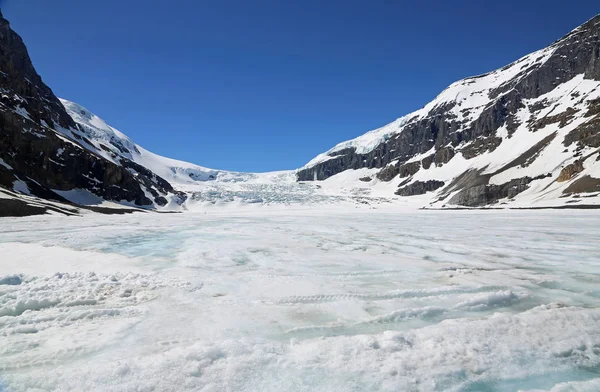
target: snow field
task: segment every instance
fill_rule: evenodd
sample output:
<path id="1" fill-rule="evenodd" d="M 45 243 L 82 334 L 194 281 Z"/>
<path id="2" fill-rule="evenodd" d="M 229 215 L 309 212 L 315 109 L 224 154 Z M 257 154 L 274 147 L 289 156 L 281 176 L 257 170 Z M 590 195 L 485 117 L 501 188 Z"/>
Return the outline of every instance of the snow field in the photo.
<path id="1" fill-rule="evenodd" d="M 598 211 L 425 211 L 410 213 L 378 210 L 349 212 L 289 209 L 284 211 L 250 210 L 200 214 L 136 214 L 124 216 L 88 216 L 64 219 L 50 216 L 0 220 L 0 385 L 11 391 L 62 390 L 148 391 L 152 390 L 195 391 L 399 391 L 596 391 L 600 366 L 599 249 Z"/>

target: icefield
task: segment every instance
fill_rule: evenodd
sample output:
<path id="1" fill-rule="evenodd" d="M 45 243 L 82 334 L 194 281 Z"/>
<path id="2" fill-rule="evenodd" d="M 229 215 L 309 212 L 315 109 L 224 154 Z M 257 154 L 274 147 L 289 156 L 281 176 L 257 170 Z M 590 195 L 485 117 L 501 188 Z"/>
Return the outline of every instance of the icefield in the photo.
<path id="1" fill-rule="evenodd" d="M 387 210 L 328 211 L 312 209 L 221 211 L 181 214 L 136 213 L 122 216 L 89 215 L 67 218 L 44 216 L 0 219 L 0 391 L 499 391 L 600 391 L 600 211 L 424 211 L 402 212 Z"/>

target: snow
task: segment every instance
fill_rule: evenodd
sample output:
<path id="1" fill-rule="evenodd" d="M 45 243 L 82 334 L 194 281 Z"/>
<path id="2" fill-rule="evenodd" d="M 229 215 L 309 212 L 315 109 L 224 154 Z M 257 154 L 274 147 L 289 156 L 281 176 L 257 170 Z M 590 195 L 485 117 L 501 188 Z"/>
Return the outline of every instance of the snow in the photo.
<path id="1" fill-rule="evenodd" d="M 340 143 L 328 151 L 317 156 L 302 168 L 307 168 L 334 158 L 331 154 L 350 147 L 360 154 L 369 153 L 379 145 L 386 142 L 392 135 L 402 132 L 406 125 L 427 117 L 432 110 L 449 103 L 457 103 L 450 113 L 456 115 L 458 120 L 467 120 L 463 126 L 467 126 L 478 117 L 489 102 L 489 92 L 493 89 L 501 86 L 518 75 L 522 67 L 530 67 L 541 66 L 554 52 L 554 48 L 548 48 L 529 55 L 502 69 L 485 75 L 465 79 L 451 85 L 424 108 L 400 118 L 389 124 L 348 141 Z M 149 151 L 136 144 L 124 134 L 107 123 L 84 107 L 68 100 L 60 99 L 70 116 L 85 129 L 85 135 L 93 144 L 82 143 L 110 161 L 118 163 L 117 155 L 129 159 L 147 168 L 179 188 L 207 181 L 240 182 L 253 181 L 262 174 L 230 172 L 207 168 L 193 164 L 160 156 Z M 73 130 L 62 130 L 63 134 L 73 138 Z M 464 109 L 470 109 L 470 114 L 466 117 Z M 120 150 L 115 144 L 124 147 L 127 151 Z M 270 177 L 272 173 L 263 173 Z M 112 154 L 105 150 L 111 150 Z"/>
<path id="2" fill-rule="evenodd" d="M 392 196 L 398 186 L 408 179 L 407 185 L 419 181 L 443 181 L 447 186 L 460 175 L 469 171 L 492 175 L 488 183 L 492 185 L 503 185 L 514 179 L 526 177 L 535 178 L 527 190 L 519 194 L 513 199 L 500 200 L 496 207 L 539 207 L 562 206 L 574 203 L 600 205 L 599 193 L 565 196 L 565 191 L 573 181 L 558 183 L 556 179 L 564 167 L 582 157 L 587 157 L 584 163 L 585 170 L 576 178 L 588 175 L 594 178 L 600 178 L 600 162 L 595 159 L 596 148 L 574 144 L 565 147 L 565 136 L 591 119 L 588 115 L 589 104 L 600 97 L 599 81 L 587 79 L 581 74 L 558 85 L 551 91 L 535 99 L 523 100 L 523 106 L 515 115 L 517 129 L 512 133 L 502 125 L 493 135 L 503 140 L 494 151 L 483 152 L 471 159 L 465 159 L 460 151 L 477 139 L 454 146 L 456 154 L 449 162 L 439 166 L 433 165 L 427 170 L 422 168 L 410 178 L 395 178 L 387 184 L 377 180 L 364 184 L 358 183 L 360 177 L 353 175 L 359 171 L 347 170 L 321 183 L 336 183 L 342 178 L 342 185 L 337 191 L 334 187 L 322 191 L 330 195 L 338 191 L 338 195 L 361 193 L 365 196 L 381 195 L 396 204 L 410 205 L 416 208 L 446 208 L 453 195 L 447 195 L 447 189 L 443 187 L 424 196 L 401 198 Z M 481 114 L 505 94 L 513 91 L 513 86 L 544 65 L 561 45 L 563 41 L 558 41 L 551 46 L 528 55 L 496 71 L 455 82 L 424 107 L 385 126 L 348 141 L 340 143 L 328 151 L 317 156 L 301 169 L 306 169 L 335 158 L 345 149 L 352 149 L 359 154 L 369 153 L 392 137 L 402 132 L 416 122 L 442 113 L 460 127 L 457 131 L 468 129 Z M 549 141 L 542 149 L 524 162 L 514 161 L 543 140 Z M 434 148 L 427 152 L 408 157 L 407 163 L 420 161 L 436 152 Z M 562 120 L 541 127 L 549 118 L 563 114 Z M 376 180 L 377 169 L 371 169 L 367 176 Z M 399 164 L 397 159 L 388 165 Z"/>
<path id="3" fill-rule="evenodd" d="M 0 166 L 2 166 L 7 169 L 9 170 L 13 170 L 13 168 L 9 165 L 1 158 L 0 159 Z"/>
<path id="4" fill-rule="evenodd" d="M 578 382 L 571 382 L 561 383 L 556 385 L 549 390 L 535 390 L 523 391 L 526 392 L 595 392 L 600 390 L 600 379 L 594 379 L 594 380 Z"/>
<path id="5" fill-rule="evenodd" d="M 312 208 L 208 210 L 206 214 L 141 214 L 110 216 L 92 214 L 74 218 L 40 217 L 0 219 L 0 388 L 12 391 L 50 390 L 275 391 L 425 391 L 508 390 L 539 391 L 597 390 L 599 384 L 600 350 L 598 276 L 600 211 L 435 211 L 401 212 L 396 204 L 371 211 L 345 211 L 331 207 Z"/>
<path id="6" fill-rule="evenodd" d="M 29 120 L 32 120 L 27 110 L 24 108 L 20 106 L 16 106 L 18 107 L 15 107 L 14 112 L 23 117 Z"/>
<path id="7" fill-rule="evenodd" d="M 501 144 L 492 152 L 486 152 L 468 160 L 459 152 L 447 163 L 439 167 L 433 165 L 427 170 L 422 168 L 411 178 L 409 182 L 436 180 L 449 184 L 459 175 L 469 170 L 476 170 L 486 174 L 494 174 L 490 179 L 490 184 L 500 185 L 516 178 L 550 175 L 550 177 L 534 181 L 527 190 L 516 196 L 514 200 L 501 200 L 501 207 L 538 207 L 559 206 L 574 202 L 571 197 L 564 197 L 563 192 L 572 182 L 558 183 L 554 182 L 562 168 L 578 159 L 574 154 L 575 144 L 568 148 L 564 144 L 565 136 L 577 127 L 590 120 L 587 116 L 587 103 L 600 97 L 598 82 L 584 79 L 584 75 L 578 75 L 536 99 L 525 100 L 524 107 L 515 113 L 520 125 L 510 137 L 506 127 L 501 127 L 495 135 L 503 139 Z M 393 193 L 406 178 L 396 178 L 388 183 L 377 181 L 375 174 L 381 169 L 363 169 L 359 171 L 347 170 L 319 183 L 337 185 L 321 192 L 333 191 L 339 194 L 356 194 L 361 188 L 364 195 L 380 195 L 397 204 L 411 205 L 417 208 L 429 206 L 443 208 L 451 197 L 439 202 L 434 201 L 444 192 L 442 188 L 425 196 L 405 198 L 393 198 Z M 553 50 L 548 49 L 526 57 L 499 71 L 455 83 L 424 109 L 428 112 L 454 97 L 458 98 L 470 91 L 468 95 L 486 86 L 485 91 L 498 86 L 514 77 L 514 69 L 543 63 Z M 554 134 L 554 138 L 531 160 L 524 164 L 519 164 L 505 170 L 501 170 L 535 145 Z M 577 110 L 562 128 L 558 122 L 542 127 L 534 132 L 529 125 L 550 116 L 560 115 L 573 108 Z M 600 163 L 593 155 L 584 162 L 585 171 L 579 176 L 589 175 L 594 178 L 600 178 Z M 305 167 L 309 167 L 326 159 L 333 159 L 328 153 L 338 151 L 337 147 L 317 157 Z M 342 145 L 360 148 L 372 145 L 359 138 Z M 376 180 L 362 185 L 354 173 L 360 173 Z M 435 152 L 431 150 L 426 153 L 413 156 L 407 162 L 419 161 Z M 600 204 L 600 199 L 588 196 L 582 204 Z M 530 108 L 545 102 L 545 108 L 535 114 Z M 594 153 L 595 148 L 587 147 L 581 152 L 584 157 Z M 414 113 L 407 117 L 418 115 Z"/>
<path id="8" fill-rule="evenodd" d="M 30 195 L 31 193 L 29 189 L 27 184 L 23 181 L 18 179 L 14 181 L 13 186 L 13 190 L 20 193 L 27 195 Z"/>
<path id="9" fill-rule="evenodd" d="M 113 162 L 120 163 L 117 159 L 100 146 L 110 149 L 114 155 L 123 157 L 133 161 L 145 167 L 174 185 L 187 184 L 193 184 L 199 181 L 210 181 L 222 174 L 228 177 L 246 177 L 244 173 L 226 172 L 207 168 L 181 161 L 160 156 L 149 151 L 136 144 L 123 133 L 109 125 L 99 117 L 84 107 L 68 100 L 60 99 L 70 116 L 87 131 L 84 136 L 94 144 L 91 148 L 98 154 Z M 122 151 L 114 144 L 124 147 L 128 152 Z M 71 134 L 73 130 L 64 130 L 64 134 Z"/>
<path id="10" fill-rule="evenodd" d="M 52 191 L 69 201 L 81 205 L 87 205 L 85 206 L 93 205 L 97 205 L 105 203 L 104 199 L 103 199 L 87 190 L 83 189 L 76 189 L 65 191 L 53 189 Z"/>

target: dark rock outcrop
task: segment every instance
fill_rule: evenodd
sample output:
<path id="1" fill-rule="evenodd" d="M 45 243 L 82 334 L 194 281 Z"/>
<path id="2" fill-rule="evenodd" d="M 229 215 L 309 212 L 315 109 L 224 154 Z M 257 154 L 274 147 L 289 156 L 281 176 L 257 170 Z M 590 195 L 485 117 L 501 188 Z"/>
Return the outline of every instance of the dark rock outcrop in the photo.
<path id="1" fill-rule="evenodd" d="M 387 166 L 380 171 L 377 175 L 378 179 L 385 181 L 390 181 L 399 175 L 401 179 L 402 178 L 409 177 L 417 173 L 421 167 L 421 163 L 417 161 L 418 162 L 413 162 L 402 164 L 401 165 L 397 163 L 392 165 Z"/>
<path id="2" fill-rule="evenodd" d="M 423 181 L 416 181 L 412 183 L 397 190 L 395 194 L 402 196 L 408 196 L 421 195 L 431 191 L 434 191 L 444 186 L 446 184 L 442 181 L 430 180 L 425 182 Z"/>
<path id="3" fill-rule="evenodd" d="M 524 177 L 522 178 L 514 179 L 501 185 L 482 184 L 470 187 L 462 190 L 451 198 L 449 202 L 453 204 L 472 207 L 476 207 L 483 206 L 495 203 L 501 199 L 514 197 L 518 194 L 528 189 L 533 179 L 529 177 Z"/>
<path id="4" fill-rule="evenodd" d="M 488 152 L 492 152 L 501 144 L 502 140 L 501 138 L 493 136 L 489 136 L 487 137 L 481 137 L 474 140 L 469 144 L 461 149 L 461 153 L 465 159 L 471 159 L 483 153 Z"/>
<path id="5" fill-rule="evenodd" d="M 579 193 L 583 193 L 600 192 L 600 179 L 596 178 L 587 175 L 578 179 L 571 184 L 563 192 L 563 194 L 567 195 Z"/>
<path id="6" fill-rule="evenodd" d="M 567 147 L 576 142 L 578 149 L 582 149 L 585 147 L 600 147 L 600 115 L 596 115 L 595 117 L 576 128 L 565 136 L 564 143 Z"/>
<path id="7" fill-rule="evenodd" d="M 47 213 L 49 209 L 39 206 L 31 205 L 21 200 L 15 199 L 0 199 L 0 217 L 21 217 L 35 215 L 42 215 Z"/>
<path id="8" fill-rule="evenodd" d="M 572 121 L 574 117 L 578 112 L 578 110 L 571 108 L 567 108 L 567 110 L 559 114 L 547 116 L 537 120 L 532 124 L 530 128 L 534 132 L 547 126 L 551 124 L 558 123 L 561 128 L 565 126 Z"/>
<path id="9" fill-rule="evenodd" d="M 126 201 L 141 206 L 152 207 L 153 203 L 166 204 L 163 195 L 173 191 L 171 185 L 144 168 L 135 167 L 136 173 L 132 173 L 133 162 L 124 162 L 126 167 L 108 160 L 87 149 L 80 141 L 67 139 L 65 130 L 77 131 L 78 127 L 49 87 L 45 85 L 32 64 L 25 45 L 20 36 L 11 29 L 9 23 L 0 13 L 0 89 L 2 93 L 0 99 L 0 164 L 0 186 L 12 189 L 16 180 L 26 184 L 27 188 L 22 190 L 40 197 L 63 201 L 65 200 L 51 190 L 67 191 L 74 189 L 84 189 L 107 200 Z M 153 195 L 154 201 L 147 197 L 142 185 Z"/>
<path id="10" fill-rule="evenodd" d="M 454 149 L 451 147 L 445 147 L 440 149 L 435 153 L 433 161 L 437 167 L 440 167 L 447 163 L 454 157 L 455 153 Z"/>
<path id="11" fill-rule="evenodd" d="M 428 170 L 431 166 L 434 160 L 435 156 L 435 154 L 432 154 L 428 156 L 421 161 L 422 167 L 426 170 Z"/>
<path id="12" fill-rule="evenodd" d="M 400 165 L 399 170 L 399 176 L 402 178 L 408 177 L 413 175 L 417 173 L 421 167 L 421 163 L 417 161 L 418 162 L 405 163 L 407 164 Z"/>
<path id="13" fill-rule="evenodd" d="M 376 176 L 379 180 L 386 181 L 386 182 L 390 181 L 397 176 L 399 172 L 399 168 L 397 164 L 393 164 L 385 167 L 380 171 L 376 174 Z"/>

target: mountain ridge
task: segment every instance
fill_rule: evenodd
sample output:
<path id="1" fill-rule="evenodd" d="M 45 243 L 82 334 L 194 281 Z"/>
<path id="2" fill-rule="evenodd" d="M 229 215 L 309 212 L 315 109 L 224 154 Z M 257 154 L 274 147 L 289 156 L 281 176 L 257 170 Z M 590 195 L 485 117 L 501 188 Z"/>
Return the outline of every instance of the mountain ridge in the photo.
<path id="1" fill-rule="evenodd" d="M 581 77 L 583 79 L 569 91 L 561 91 L 562 95 L 574 93 L 586 94 L 587 101 L 571 102 L 575 108 L 565 107 L 564 120 L 571 120 L 590 106 L 596 107 L 598 81 L 600 77 L 600 47 L 598 35 L 600 28 L 600 15 L 597 15 L 549 46 L 525 56 L 497 70 L 454 82 L 424 107 L 385 126 L 348 141 L 340 143 L 328 151 L 319 155 L 298 171 L 299 179 L 304 181 L 323 180 L 349 169 L 381 169 L 375 176 L 382 181 L 397 181 L 400 188 L 396 193 L 405 196 L 435 192 L 430 204 L 444 206 L 436 201 L 449 200 L 453 205 L 472 206 L 489 205 L 503 199 L 510 199 L 529 188 L 529 184 L 557 171 L 554 161 L 533 176 L 511 177 L 517 183 L 490 184 L 493 175 L 486 178 L 482 175 L 489 165 L 467 164 L 451 177 L 445 172 L 437 179 L 434 174 L 423 176 L 417 173 L 445 165 L 460 155 L 468 160 L 493 152 L 521 128 L 525 127 L 533 133 L 560 120 L 561 111 L 551 115 L 543 112 L 552 101 L 541 102 L 540 98 Z M 578 136 L 570 133 L 571 144 L 575 140 L 581 148 L 572 154 L 590 153 L 598 146 L 598 128 L 594 118 L 586 123 L 587 129 Z M 545 143 L 533 148 L 544 139 L 519 132 L 521 153 L 533 157 L 545 148 Z M 593 180 L 581 189 L 589 193 L 597 191 Z M 511 159 L 502 161 L 506 168 L 492 175 L 511 169 Z M 471 181 L 465 181 L 469 171 L 479 171 L 480 175 L 471 175 Z M 577 88 L 592 80 L 594 86 L 584 86 L 580 93 Z M 554 102 L 564 97 L 559 95 L 546 97 Z M 460 196 L 454 194 L 458 184 L 463 192 Z M 505 191 L 516 187 L 521 190 L 517 193 Z M 523 113 L 523 107 L 531 113 Z"/>
<path id="2" fill-rule="evenodd" d="M 106 159 L 91 148 L 87 139 L 81 136 L 79 126 L 71 117 L 49 87 L 45 85 L 33 66 L 26 47 L 19 35 L 10 28 L 10 23 L 0 15 L 0 129 L 0 186 L 23 194 L 60 202 L 69 202 L 63 194 L 75 189 L 87 191 L 103 199 L 148 208 L 165 202 L 164 195 L 175 192 L 169 184 L 148 173 L 133 173 L 122 165 Z"/>
<path id="3" fill-rule="evenodd" d="M 171 211 L 194 210 L 208 205 L 241 204 L 336 204 L 369 205 L 388 204 L 409 205 L 415 208 L 575 206 L 579 204 L 600 204 L 600 130 L 600 13 L 560 39 L 499 69 L 454 82 L 423 107 L 375 130 L 338 144 L 297 170 L 267 173 L 241 173 L 213 169 L 160 156 L 145 149 L 81 105 L 56 97 L 35 70 L 22 40 L 0 14 L 0 125 L 4 132 L 0 139 L 0 187 L 7 190 L 0 200 L 21 195 L 29 201 L 33 197 L 74 205 L 102 205 L 107 202 L 122 206 Z"/>

